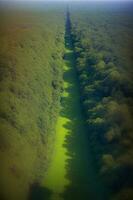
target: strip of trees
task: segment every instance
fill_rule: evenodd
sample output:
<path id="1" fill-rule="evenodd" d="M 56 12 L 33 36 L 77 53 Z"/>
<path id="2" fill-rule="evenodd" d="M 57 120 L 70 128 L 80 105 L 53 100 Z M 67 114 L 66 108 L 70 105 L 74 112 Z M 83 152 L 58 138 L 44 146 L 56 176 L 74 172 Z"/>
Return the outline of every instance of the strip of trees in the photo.
<path id="1" fill-rule="evenodd" d="M 130 46 L 132 42 L 131 38 L 133 27 L 131 22 L 133 17 L 128 14 L 121 11 L 118 15 L 118 11 L 115 13 L 111 11 L 107 13 L 80 11 L 71 13 L 71 34 L 75 53 L 76 63 L 79 78 L 81 93 L 81 99 L 86 117 L 86 122 L 88 126 L 88 136 L 93 154 L 96 160 L 100 175 L 101 175 L 105 182 L 112 191 L 112 199 L 128 200 L 133 198 L 133 151 L 133 116 L 132 109 L 133 93 L 132 70 L 131 65 L 133 64 L 131 59 L 132 55 L 132 50 Z"/>
<path id="2" fill-rule="evenodd" d="M 44 177 L 48 164 L 54 141 L 54 136 L 55 124 L 58 112 L 60 97 L 60 93 L 62 89 L 62 60 L 64 48 L 64 20 L 60 11 L 45 11 L 41 12 L 37 10 L 24 11 L 15 9 L 9 9 L 5 10 L 1 10 L 1 14 L 0 53 L 0 168 L 0 199 L 13 200 L 21 200 L 27 199 L 28 191 L 32 184 L 41 182 Z"/>

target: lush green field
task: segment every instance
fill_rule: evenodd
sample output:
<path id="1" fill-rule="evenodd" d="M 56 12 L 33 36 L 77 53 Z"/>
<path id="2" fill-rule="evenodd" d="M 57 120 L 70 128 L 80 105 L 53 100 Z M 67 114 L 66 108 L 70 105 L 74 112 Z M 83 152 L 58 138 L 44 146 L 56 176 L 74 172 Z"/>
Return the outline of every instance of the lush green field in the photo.
<path id="1" fill-rule="evenodd" d="M 54 140 L 54 128 L 58 113 L 59 102 L 62 85 L 62 59 L 64 48 L 64 18 L 62 12 L 44 11 L 42 12 L 38 10 L 34 11 L 18 10 L 12 9 L 14 10 L 2 10 L 1 14 L 1 25 L 0 42 L 1 46 L 0 51 L 0 158 L 1 164 L 0 175 L 1 179 L 0 184 L 0 196 L 2 199 L 19 200 L 25 200 L 29 189 L 34 183 L 38 183 L 43 179 L 50 157 Z"/>

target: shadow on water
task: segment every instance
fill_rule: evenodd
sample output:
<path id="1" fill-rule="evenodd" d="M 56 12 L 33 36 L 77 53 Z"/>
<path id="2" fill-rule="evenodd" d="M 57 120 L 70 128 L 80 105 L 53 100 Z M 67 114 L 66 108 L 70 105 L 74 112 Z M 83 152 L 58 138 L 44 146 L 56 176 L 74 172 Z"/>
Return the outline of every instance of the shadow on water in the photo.
<path id="1" fill-rule="evenodd" d="M 60 116 L 69 119 L 63 126 L 67 130 L 68 134 L 65 138 L 64 145 L 65 149 L 67 149 L 68 158 L 66 161 L 66 178 L 71 182 L 68 186 L 67 185 L 63 194 L 59 194 L 63 200 L 108 200 L 107 193 L 108 193 L 98 175 L 93 160 L 93 158 L 89 149 L 89 144 L 87 134 L 89 134 L 85 124 L 85 120 L 82 111 L 82 107 L 80 104 L 80 97 L 79 86 L 76 69 L 75 68 L 75 63 L 74 54 L 72 50 L 72 46 L 70 32 L 70 25 L 69 12 L 68 14 L 66 23 L 66 27 L 65 44 L 66 48 L 65 61 L 67 68 L 64 73 L 64 81 L 66 84 L 65 93 L 68 93 L 62 97 L 61 108 Z M 40 186 L 37 184 L 33 184 L 30 191 L 30 195 L 29 200 L 51 200 L 52 191 Z"/>
<path id="2" fill-rule="evenodd" d="M 69 134 L 66 136 L 64 146 L 67 150 L 69 158 L 66 162 L 67 179 L 71 180 L 70 181 L 70 185 L 64 190 L 66 191 L 62 194 L 63 200 L 72 200 L 74 199 L 79 200 L 83 199 L 84 200 L 92 199 L 97 200 L 104 200 L 102 193 L 104 193 L 103 189 L 100 184 L 97 177 L 95 169 L 93 169 L 94 164 L 91 157 L 91 153 L 89 151 L 87 135 L 88 132 L 85 124 L 85 120 L 82 113 L 80 102 L 79 87 L 75 68 L 74 67 L 74 57 L 73 52 L 69 51 L 65 56 L 66 62 L 69 66 L 68 70 L 64 74 L 64 81 L 68 83 L 68 87 L 64 90 L 70 95 L 62 98 L 62 105 L 61 116 L 70 119 L 64 126 L 65 129 L 67 129 Z"/>
<path id="3" fill-rule="evenodd" d="M 72 50 L 72 45 L 70 33 L 70 20 L 68 15 L 68 20 L 66 24 L 66 32 L 65 41 L 66 49 L 68 50 L 65 56 L 65 61 L 68 67 L 68 68 L 64 73 L 64 80 L 68 86 L 65 90 L 68 94 L 67 96 L 62 98 L 62 105 L 61 116 L 70 119 L 64 126 L 65 129 L 67 129 L 69 134 L 66 136 L 64 146 L 67 150 L 69 158 L 66 162 L 66 173 L 67 171 L 66 177 L 70 180 L 70 184 L 66 188 L 62 196 L 64 200 L 92 200 L 108 200 L 108 191 L 104 188 L 106 188 L 100 179 L 97 172 L 93 158 L 89 149 L 89 143 L 88 139 L 87 134 L 89 134 L 87 128 L 85 124 L 85 120 L 84 116 L 82 112 L 82 107 L 80 103 L 79 83 L 75 66 L 75 61 L 74 54 Z"/>
<path id="4" fill-rule="evenodd" d="M 35 183 L 31 185 L 29 192 L 29 196 L 28 200 L 50 200 L 51 194 L 52 194 L 51 191 L 46 188 L 41 186 L 37 183 Z"/>
<path id="5" fill-rule="evenodd" d="M 95 170 L 93 168 L 94 164 L 92 160 L 91 155 L 89 151 L 87 136 L 87 130 L 85 124 L 85 120 L 82 114 L 82 111 L 80 103 L 79 87 L 76 73 L 76 69 L 74 67 L 74 59 L 73 52 L 70 50 L 65 56 L 65 60 L 67 64 L 68 68 L 64 73 L 64 81 L 69 85 L 65 88 L 65 92 L 67 92 L 68 96 L 62 98 L 60 117 L 61 116 L 66 118 L 70 120 L 64 124 L 64 128 L 67 129 L 68 134 L 65 138 L 64 146 L 67 150 L 68 158 L 66 161 L 66 178 L 71 182 L 68 186 L 67 185 L 63 194 L 57 194 L 64 200 L 101 200 L 108 199 L 104 193 L 103 189 L 99 183 Z M 30 191 L 29 200 L 51 200 L 52 196 L 54 192 L 36 183 L 31 186 Z M 103 194 L 105 195 L 103 199 Z"/>

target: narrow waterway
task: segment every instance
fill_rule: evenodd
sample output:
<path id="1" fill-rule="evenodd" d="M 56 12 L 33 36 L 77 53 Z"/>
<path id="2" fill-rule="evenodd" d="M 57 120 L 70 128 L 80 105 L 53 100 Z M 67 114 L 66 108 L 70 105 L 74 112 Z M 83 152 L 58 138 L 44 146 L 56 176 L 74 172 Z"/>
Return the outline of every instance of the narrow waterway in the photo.
<path id="1" fill-rule="evenodd" d="M 60 115 L 57 122 L 56 131 L 56 138 L 53 157 L 45 178 L 44 185 L 50 192 L 51 194 L 49 199 L 52 200 L 99 200 L 107 200 L 106 193 L 102 184 L 97 175 L 93 166 L 92 157 L 89 151 L 89 145 L 87 136 L 88 132 L 85 124 L 85 120 L 82 111 L 80 102 L 80 98 L 79 85 L 75 65 L 74 54 L 73 49 L 71 43 L 70 28 L 70 24 L 69 13 L 67 13 L 66 26 L 65 47 L 64 72 L 64 90 L 61 101 L 61 108 Z"/>

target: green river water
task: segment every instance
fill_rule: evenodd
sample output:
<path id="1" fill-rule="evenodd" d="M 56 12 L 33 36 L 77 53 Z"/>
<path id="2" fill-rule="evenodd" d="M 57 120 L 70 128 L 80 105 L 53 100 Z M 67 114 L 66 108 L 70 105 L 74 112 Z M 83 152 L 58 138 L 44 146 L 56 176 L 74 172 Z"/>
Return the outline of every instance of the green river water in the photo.
<path id="1" fill-rule="evenodd" d="M 62 96 L 61 108 L 56 127 L 56 139 L 54 149 L 53 157 L 47 172 L 46 177 L 44 181 L 44 187 L 48 189 L 51 193 L 50 198 L 46 198 L 46 200 L 94 200 L 106 200 L 104 188 L 95 171 L 93 165 L 91 153 L 89 151 L 89 145 L 88 141 L 87 134 L 89 134 L 85 125 L 85 120 L 83 116 L 81 107 L 80 102 L 80 98 L 79 85 L 75 66 L 74 53 L 72 48 L 69 30 L 67 30 L 66 44 L 65 47 L 64 72 L 64 92 Z"/>

